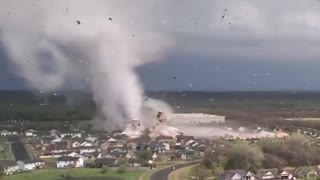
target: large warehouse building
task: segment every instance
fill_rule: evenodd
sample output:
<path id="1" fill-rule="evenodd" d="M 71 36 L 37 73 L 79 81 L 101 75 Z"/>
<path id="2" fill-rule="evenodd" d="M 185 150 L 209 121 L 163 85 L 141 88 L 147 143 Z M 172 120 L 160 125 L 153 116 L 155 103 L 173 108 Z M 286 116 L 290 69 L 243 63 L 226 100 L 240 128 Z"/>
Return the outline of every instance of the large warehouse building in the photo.
<path id="1" fill-rule="evenodd" d="M 172 125 L 184 125 L 197 124 L 201 124 L 218 123 L 224 123 L 225 121 L 225 116 L 213 115 L 209 114 L 197 113 L 188 113 L 184 114 L 174 114 L 170 115 L 170 118 L 168 123 Z"/>

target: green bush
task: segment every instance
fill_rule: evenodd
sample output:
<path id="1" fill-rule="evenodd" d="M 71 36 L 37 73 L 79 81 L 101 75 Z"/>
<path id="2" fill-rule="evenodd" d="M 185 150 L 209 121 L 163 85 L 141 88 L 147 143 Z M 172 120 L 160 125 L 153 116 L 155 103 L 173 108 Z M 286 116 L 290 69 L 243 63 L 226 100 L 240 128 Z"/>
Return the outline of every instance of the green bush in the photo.
<path id="1" fill-rule="evenodd" d="M 109 167 L 106 165 L 104 165 L 101 170 L 102 175 L 103 174 L 105 174 L 109 171 Z"/>
<path id="2" fill-rule="evenodd" d="M 128 168 L 124 165 L 120 165 L 117 170 L 117 171 L 119 174 L 124 173 L 125 173 L 127 169 L 125 168 Z"/>

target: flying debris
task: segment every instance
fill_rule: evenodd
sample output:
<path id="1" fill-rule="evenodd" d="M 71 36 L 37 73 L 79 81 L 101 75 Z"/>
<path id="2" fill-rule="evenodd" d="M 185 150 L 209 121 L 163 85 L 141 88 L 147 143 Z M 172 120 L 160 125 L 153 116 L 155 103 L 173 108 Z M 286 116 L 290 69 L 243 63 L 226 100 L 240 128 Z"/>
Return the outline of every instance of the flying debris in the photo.
<path id="1" fill-rule="evenodd" d="M 66 8 L 65 10 L 68 11 L 70 9 Z"/>
<path id="2" fill-rule="evenodd" d="M 135 37 L 135 34 L 131 35 L 134 37 Z"/>
<path id="3" fill-rule="evenodd" d="M 222 17 L 222 19 L 225 18 L 226 14 L 227 10 L 228 11 L 227 7 L 226 9 L 224 9 Z"/>
<path id="4" fill-rule="evenodd" d="M 107 18 L 111 21 L 112 21 L 112 18 L 111 17 Z"/>
<path id="5" fill-rule="evenodd" d="M 174 75 L 173 79 L 177 79 L 176 75 L 175 77 Z"/>
<path id="6" fill-rule="evenodd" d="M 78 20 L 77 19 L 77 24 L 80 25 L 82 23 Z"/>
<path id="7" fill-rule="evenodd" d="M 194 25 L 198 25 L 197 21 L 196 23 L 195 21 Z"/>

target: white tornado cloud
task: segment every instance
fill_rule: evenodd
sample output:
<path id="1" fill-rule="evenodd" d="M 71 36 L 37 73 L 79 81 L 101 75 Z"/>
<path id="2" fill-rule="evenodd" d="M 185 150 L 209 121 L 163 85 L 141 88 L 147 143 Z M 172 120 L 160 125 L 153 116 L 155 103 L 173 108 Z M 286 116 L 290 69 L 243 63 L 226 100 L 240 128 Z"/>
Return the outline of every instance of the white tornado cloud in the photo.
<path id="1" fill-rule="evenodd" d="M 11 61 L 11 65 L 14 73 L 23 78 L 34 88 L 43 91 L 50 92 L 60 88 L 71 82 L 83 82 L 82 79 L 86 79 L 93 92 L 95 102 L 106 121 L 104 129 L 125 128 L 125 123 L 134 118 L 141 118 L 143 89 L 135 70 L 136 67 L 161 58 L 164 54 L 166 49 L 173 45 L 169 35 L 153 28 L 152 13 L 156 13 L 153 9 L 157 1 L 140 1 L 123 3 L 116 1 L 95 0 L 91 1 L 77 0 L 63 0 L 51 1 L 47 0 L 35 1 L 6 0 L 1 2 L 0 11 L 0 39 L 7 51 Z"/>

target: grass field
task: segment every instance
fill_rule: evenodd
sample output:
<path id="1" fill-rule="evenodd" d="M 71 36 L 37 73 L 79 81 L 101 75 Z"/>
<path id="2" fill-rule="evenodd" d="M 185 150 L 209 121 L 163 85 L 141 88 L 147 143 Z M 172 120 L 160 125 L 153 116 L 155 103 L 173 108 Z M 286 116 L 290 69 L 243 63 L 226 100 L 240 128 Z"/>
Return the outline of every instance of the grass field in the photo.
<path id="1" fill-rule="evenodd" d="M 144 171 L 140 170 L 131 170 L 124 173 L 120 174 L 114 171 L 109 171 L 105 173 L 101 173 L 101 169 L 53 169 L 51 170 L 43 170 L 33 171 L 29 173 L 16 174 L 16 175 L 2 177 L 2 180 L 55 180 L 64 179 L 60 176 L 63 174 L 67 174 L 74 178 L 78 180 L 137 180 L 139 177 Z"/>
<path id="2" fill-rule="evenodd" d="M 0 160 L 10 160 L 14 159 L 14 157 L 12 151 L 10 151 L 10 147 L 8 143 L 8 141 L 6 137 L 0 137 Z"/>
<path id="3" fill-rule="evenodd" d="M 190 171 L 192 168 L 193 167 L 197 166 L 198 164 L 190 166 L 189 166 L 176 170 L 169 174 L 169 180 L 181 180 L 188 179 L 189 177 Z"/>

